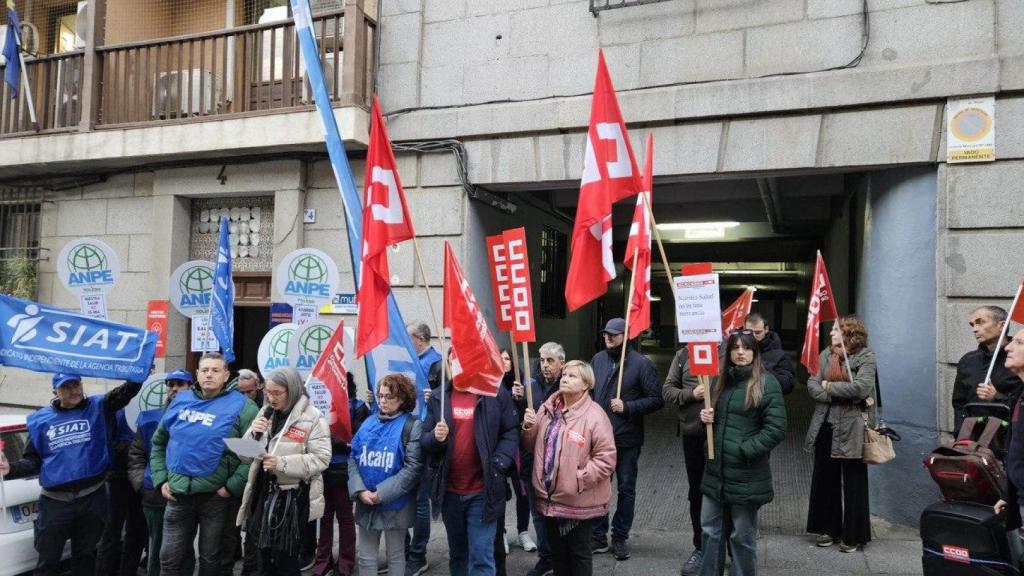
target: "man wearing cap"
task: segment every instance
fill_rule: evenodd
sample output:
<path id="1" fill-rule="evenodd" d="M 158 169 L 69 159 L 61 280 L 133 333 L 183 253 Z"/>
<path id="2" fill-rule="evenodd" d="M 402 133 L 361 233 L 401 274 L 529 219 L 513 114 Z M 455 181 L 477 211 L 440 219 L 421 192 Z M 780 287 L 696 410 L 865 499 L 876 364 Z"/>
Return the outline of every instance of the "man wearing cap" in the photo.
<path id="1" fill-rule="evenodd" d="M 197 525 L 199 532 L 199 576 L 217 576 L 221 568 L 221 539 L 231 498 L 242 495 L 250 467 L 224 445 L 223 438 L 240 438 L 257 415 L 257 406 L 243 394 L 234 389 L 225 389 L 230 373 L 227 360 L 220 353 L 208 352 L 199 361 L 197 391 L 180 391 L 169 406 L 152 438 L 152 450 L 150 464 L 152 483 L 168 501 L 164 517 L 164 535 L 160 557 L 161 576 L 177 576 L 183 573 L 183 556 L 192 545 Z"/>
<path id="2" fill-rule="evenodd" d="M 594 356 L 591 362 L 595 375 L 594 399 L 604 408 L 613 426 L 617 452 L 617 460 L 615 474 L 617 486 L 617 508 L 611 524 L 613 554 L 618 561 L 626 560 L 631 556 L 626 542 L 633 522 L 639 457 L 644 440 L 644 416 L 662 408 L 664 403 L 655 368 L 652 362 L 637 351 L 630 349 L 625 341 L 625 319 L 612 318 L 601 332 L 606 348 Z M 608 516 L 594 519 L 591 546 L 594 553 L 607 552 L 609 548 L 607 538 Z M 620 360 L 623 346 L 627 348 L 622 376 L 621 395 L 617 393 Z"/>
<path id="3" fill-rule="evenodd" d="M 92 576 L 95 569 L 96 549 L 106 519 L 107 493 L 103 488 L 111 459 L 109 433 L 113 430 L 115 414 L 139 392 L 142 383 L 125 383 L 102 396 L 88 397 L 84 394 L 80 376 L 71 374 L 55 374 L 52 380 L 54 398 L 49 405 L 30 415 L 27 420 L 29 439 L 21 460 L 12 463 L 0 462 L 0 472 L 12 478 L 38 475 L 42 491 L 39 501 L 39 515 L 34 524 L 34 546 L 38 554 L 36 576 L 57 575 L 66 542 L 71 541 L 73 572 L 75 576 Z"/>

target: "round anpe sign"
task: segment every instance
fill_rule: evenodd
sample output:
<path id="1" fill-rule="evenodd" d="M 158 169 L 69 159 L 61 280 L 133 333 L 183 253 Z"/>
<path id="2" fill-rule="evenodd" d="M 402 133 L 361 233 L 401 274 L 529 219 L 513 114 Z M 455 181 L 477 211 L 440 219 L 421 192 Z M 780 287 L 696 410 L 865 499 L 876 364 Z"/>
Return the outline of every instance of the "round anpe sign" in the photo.
<path id="1" fill-rule="evenodd" d="M 278 267 L 276 275 L 276 283 L 279 292 L 287 302 L 293 306 L 314 306 L 318 308 L 330 302 L 340 286 L 337 264 L 326 254 L 315 248 L 303 248 L 292 252 L 285 256 Z"/>
<path id="2" fill-rule="evenodd" d="M 90 238 L 84 238 L 70 241 L 60 252 L 57 262 L 57 272 L 61 281 L 69 291 L 77 295 L 105 294 L 111 290 L 118 281 L 120 270 L 120 263 L 117 255 L 110 246 L 99 240 Z"/>
<path id="3" fill-rule="evenodd" d="M 166 373 L 157 373 L 150 376 L 144 383 L 139 393 L 125 407 L 125 418 L 129 427 L 133 432 L 137 430 L 137 420 L 140 413 L 147 410 L 164 407 L 166 395 Z"/>
<path id="4" fill-rule="evenodd" d="M 296 328 L 294 336 L 289 342 L 289 349 L 288 356 L 292 367 L 296 368 L 302 377 L 307 378 L 337 327 L 338 322 L 320 319 L 311 322 L 300 325 Z M 354 357 L 354 331 L 350 328 L 345 328 L 343 336 L 344 360 L 343 365 L 347 366 L 350 359 Z"/>
<path id="5" fill-rule="evenodd" d="M 209 315 L 211 311 L 211 303 L 214 273 L 214 263 L 203 260 L 196 260 L 186 262 L 178 267 L 170 277 L 169 292 L 170 299 L 176 309 L 182 314 L 190 318 Z"/>
<path id="6" fill-rule="evenodd" d="M 292 323 L 284 323 L 276 326 L 266 333 L 259 346 L 257 356 L 260 372 L 264 379 L 275 369 L 292 366 L 288 355 L 289 349 L 289 343 L 296 330 L 297 326 Z"/>

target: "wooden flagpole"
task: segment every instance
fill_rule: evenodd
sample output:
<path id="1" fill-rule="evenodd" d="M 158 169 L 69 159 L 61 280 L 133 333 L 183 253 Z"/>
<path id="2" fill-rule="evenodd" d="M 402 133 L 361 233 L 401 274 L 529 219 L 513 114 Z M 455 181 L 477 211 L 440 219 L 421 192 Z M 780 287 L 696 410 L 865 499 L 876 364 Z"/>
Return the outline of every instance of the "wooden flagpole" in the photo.
<path id="1" fill-rule="evenodd" d="M 636 268 L 638 260 L 639 246 L 636 246 L 633 255 L 629 289 L 627 294 L 625 310 L 625 329 L 623 334 L 622 349 L 620 353 L 620 359 L 617 382 L 616 399 L 621 399 L 621 388 L 624 370 L 624 364 L 629 336 L 630 313 L 636 276 Z"/>
<path id="2" fill-rule="evenodd" d="M 439 321 L 433 304 L 429 286 L 418 243 L 415 234 L 412 239 L 415 257 L 422 278 L 422 282 L 427 298 L 428 304 L 439 342 L 441 357 L 441 371 L 439 387 L 441 395 L 440 399 L 441 407 L 439 413 L 440 421 L 445 422 L 444 415 L 446 378 L 448 365 L 448 358 L 445 347 L 445 338 L 443 327 Z"/>
<path id="3" fill-rule="evenodd" d="M 531 374 L 528 351 L 528 342 L 522 342 L 523 354 L 523 368 L 525 377 L 523 382 L 521 384 L 524 386 L 527 403 L 527 408 L 533 408 L 533 402 L 532 387 L 530 384 L 531 379 Z"/>
<path id="4" fill-rule="evenodd" d="M 518 357 L 515 347 L 515 343 L 511 329 L 508 333 L 509 335 L 510 346 L 509 350 L 513 366 L 514 378 L 516 382 L 521 382 L 520 377 L 520 369 Z"/>
<path id="5" fill-rule="evenodd" d="M 704 387 L 704 406 L 707 410 L 712 408 L 711 402 L 710 377 L 701 375 L 703 376 L 698 376 L 698 383 Z M 707 452 L 709 461 L 715 459 L 713 435 L 713 423 L 706 423 L 705 426 L 707 441 Z"/>

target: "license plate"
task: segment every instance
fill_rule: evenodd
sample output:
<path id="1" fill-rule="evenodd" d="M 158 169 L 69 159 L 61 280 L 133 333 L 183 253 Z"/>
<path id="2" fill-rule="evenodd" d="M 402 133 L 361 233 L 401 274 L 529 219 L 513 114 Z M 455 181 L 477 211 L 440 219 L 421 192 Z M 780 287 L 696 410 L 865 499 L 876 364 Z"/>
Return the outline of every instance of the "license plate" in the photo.
<path id="1" fill-rule="evenodd" d="M 13 521 L 17 524 L 22 524 L 32 522 L 37 516 L 39 511 L 38 506 L 38 502 L 34 502 L 11 506 L 10 509 Z"/>

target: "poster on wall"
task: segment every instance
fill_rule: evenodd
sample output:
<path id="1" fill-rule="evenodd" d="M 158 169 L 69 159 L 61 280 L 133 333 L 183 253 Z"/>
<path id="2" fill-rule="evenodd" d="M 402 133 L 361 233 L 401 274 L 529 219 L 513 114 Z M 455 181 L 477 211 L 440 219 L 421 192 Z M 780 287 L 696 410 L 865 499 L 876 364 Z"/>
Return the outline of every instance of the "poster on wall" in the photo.
<path id="1" fill-rule="evenodd" d="M 118 282 L 120 271 L 120 263 L 116 252 L 107 244 L 99 240 L 91 238 L 80 238 L 67 243 L 58 255 L 57 266 L 58 276 L 64 287 L 80 298 L 81 312 L 89 317 L 106 319 L 106 296 Z"/>
<path id="2" fill-rule="evenodd" d="M 947 126 L 947 163 L 991 162 L 995 160 L 995 129 L 994 96 L 979 97 L 948 100 L 946 112 Z"/>

